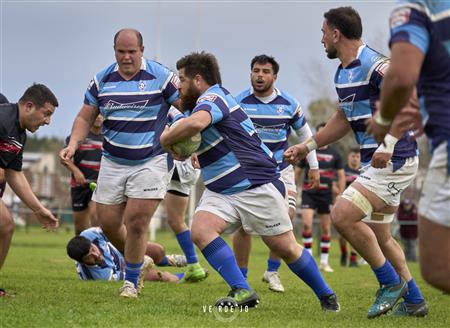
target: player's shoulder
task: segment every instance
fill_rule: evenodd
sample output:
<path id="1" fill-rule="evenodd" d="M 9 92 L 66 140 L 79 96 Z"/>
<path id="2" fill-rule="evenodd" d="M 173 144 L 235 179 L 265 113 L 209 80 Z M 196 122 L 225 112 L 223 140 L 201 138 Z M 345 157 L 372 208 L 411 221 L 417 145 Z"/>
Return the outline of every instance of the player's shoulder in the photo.
<path id="1" fill-rule="evenodd" d="M 102 237 L 103 233 L 102 229 L 99 227 L 93 227 L 85 230 L 80 233 L 80 236 L 84 237 L 92 241 L 97 238 Z"/>
<path id="2" fill-rule="evenodd" d="M 276 91 L 279 99 L 276 100 L 283 102 L 284 102 L 285 105 L 292 106 L 293 110 L 296 110 L 299 105 L 299 101 L 294 97 L 288 93 L 284 91 L 277 88 L 275 89 Z"/>
<path id="3" fill-rule="evenodd" d="M 118 66 L 117 63 L 113 63 L 102 70 L 95 74 L 94 78 L 96 83 L 100 83 L 104 80 L 111 74 L 118 70 Z"/>
<path id="4" fill-rule="evenodd" d="M 236 96 L 235 97 L 235 98 L 239 103 L 248 101 L 252 96 L 253 95 L 252 90 L 253 89 L 249 88 L 240 93 Z"/>
<path id="5" fill-rule="evenodd" d="M 153 75 L 157 78 L 161 77 L 165 78 L 166 76 L 174 72 L 166 66 L 159 62 L 154 60 L 151 60 L 143 58 L 143 65 L 142 69 L 143 69 L 147 72 Z"/>
<path id="6" fill-rule="evenodd" d="M 377 72 L 383 76 L 389 66 L 390 60 L 388 57 L 370 47 L 366 45 L 362 51 L 360 57 L 361 64 L 361 68 L 366 76 L 369 78 L 372 76 L 373 72 Z"/>

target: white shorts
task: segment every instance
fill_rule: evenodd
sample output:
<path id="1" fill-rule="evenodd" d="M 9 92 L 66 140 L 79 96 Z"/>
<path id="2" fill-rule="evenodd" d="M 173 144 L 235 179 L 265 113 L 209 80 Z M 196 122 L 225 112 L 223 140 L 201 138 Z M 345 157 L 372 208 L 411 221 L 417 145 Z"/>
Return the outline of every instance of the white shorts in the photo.
<path id="1" fill-rule="evenodd" d="M 436 223 L 450 228 L 450 178 L 448 170 L 449 156 L 449 146 L 448 142 L 444 142 L 434 150 L 429 166 L 422 190 L 421 197 L 419 204 L 419 214 Z"/>
<path id="2" fill-rule="evenodd" d="M 393 173 L 393 165 L 390 160 L 385 168 L 379 169 L 369 166 L 366 170 L 361 170 L 361 175 L 354 181 L 361 184 L 365 188 L 375 194 L 385 202 L 388 206 L 398 206 L 400 203 L 400 195 L 411 183 L 414 179 L 418 169 L 418 157 L 407 158 L 404 165 Z"/>
<path id="3" fill-rule="evenodd" d="M 214 214 L 220 217 L 225 221 L 231 225 L 225 232 L 232 233 L 242 226 L 247 233 L 256 234 L 266 236 L 278 235 L 293 229 L 291 221 L 288 214 L 288 203 L 286 195 L 283 196 L 276 186 L 272 183 L 268 183 L 252 189 L 247 190 L 231 195 L 226 195 L 214 192 L 206 189 L 202 196 L 195 211 L 206 211 Z M 280 179 L 277 183 L 283 183 Z"/>
<path id="4" fill-rule="evenodd" d="M 198 179 L 200 174 L 200 170 L 194 168 L 191 163 L 191 159 L 189 158 L 184 161 L 178 161 L 174 160 L 174 164 L 178 179 L 175 179 L 173 175 L 169 184 L 168 191 L 176 191 L 185 195 L 188 196 L 190 195 L 191 189 L 196 183 Z"/>
<path id="5" fill-rule="evenodd" d="M 285 184 L 288 193 L 288 197 L 289 207 L 295 209 L 296 207 L 296 200 L 297 190 L 295 182 L 295 175 L 294 170 L 292 165 L 290 165 L 283 169 L 280 173 L 280 175 L 282 180 Z"/>
<path id="6" fill-rule="evenodd" d="M 101 160 L 101 166 L 97 182 L 97 187 L 94 192 L 92 199 L 98 203 L 109 205 L 119 204 L 127 201 L 127 198 L 142 199 L 163 199 L 166 193 L 167 189 L 173 170 L 168 171 L 167 154 L 163 154 L 152 158 L 145 163 L 133 166 L 120 164 L 112 161 L 103 156 Z"/>

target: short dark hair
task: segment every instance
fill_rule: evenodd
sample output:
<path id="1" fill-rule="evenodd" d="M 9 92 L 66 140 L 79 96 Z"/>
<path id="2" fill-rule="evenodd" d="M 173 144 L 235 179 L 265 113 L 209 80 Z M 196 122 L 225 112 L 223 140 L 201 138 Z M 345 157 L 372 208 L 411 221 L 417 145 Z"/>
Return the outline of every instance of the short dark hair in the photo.
<path id="1" fill-rule="evenodd" d="M 338 29 L 346 38 L 351 39 L 357 40 L 361 38 L 362 34 L 362 26 L 361 19 L 358 13 L 354 8 L 350 7 L 341 7 L 337 8 L 331 9 L 323 15 L 327 19 L 327 24 L 332 26 Z"/>
<path id="2" fill-rule="evenodd" d="M 88 239 L 82 236 L 76 236 L 69 241 L 66 248 L 68 256 L 78 262 L 82 262 L 82 258 L 89 253 L 91 245 L 91 241 Z"/>
<path id="3" fill-rule="evenodd" d="M 279 70 L 279 65 L 275 59 L 274 58 L 274 57 L 263 54 L 254 57 L 251 62 L 251 68 L 252 70 L 255 64 L 256 63 L 261 64 L 263 65 L 269 63 L 271 64 L 274 72 L 274 74 L 278 74 Z"/>
<path id="4" fill-rule="evenodd" d="M 29 101 L 33 102 L 39 108 L 44 107 L 45 103 L 49 103 L 53 106 L 56 107 L 59 105 L 56 97 L 53 93 L 49 88 L 42 84 L 38 84 L 34 83 L 33 85 L 28 88 L 19 100 L 22 104 Z"/>
<path id="5" fill-rule="evenodd" d="M 349 153 L 360 153 L 360 148 L 358 147 L 353 147 L 349 149 Z"/>
<path id="6" fill-rule="evenodd" d="M 186 70 L 184 72 L 187 77 L 192 78 L 197 74 L 201 75 L 206 82 L 210 85 L 221 84 L 221 78 L 219 66 L 217 60 L 214 55 L 203 51 L 201 52 L 193 52 L 183 57 L 177 61 L 176 66 L 178 70 L 182 69 Z"/>
<path id="7" fill-rule="evenodd" d="M 143 39 L 142 35 L 138 30 L 134 29 L 127 28 L 123 28 L 116 33 L 114 37 L 114 46 L 115 48 L 117 39 L 121 32 L 127 31 L 127 30 L 135 32 L 138 42 L 139 47 L 142 47 L 143 45 Z"/>
<path id="8" fill-rule="evenodd" d="M 321 128 L 326 126 L 326 123 L 324 122 L 320 123 L 316 126 L 315 130 L 316 128 L 316 131 L 320 129 Z"/>

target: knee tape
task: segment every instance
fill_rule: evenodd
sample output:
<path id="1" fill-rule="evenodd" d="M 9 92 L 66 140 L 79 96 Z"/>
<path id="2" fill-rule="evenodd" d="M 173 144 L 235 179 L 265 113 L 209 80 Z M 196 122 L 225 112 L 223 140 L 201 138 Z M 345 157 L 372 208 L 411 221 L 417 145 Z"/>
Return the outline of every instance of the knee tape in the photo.
<path id="1" fill-rule="evenodd" d="M 369 223 L 384 223 L 382 224 L 391 223 L 393 220 L 395 215 L 394 213 L 390 214 L 378 212 L 374 212 L 370 215 L 363 219 L 364 222 Z"/>
<path id="2" fill-rule="evenodd" d="M 366 216 L 370 217 L 373 210 L 373 208 L 371 204 L 365 196 L 361 194 L 358 190 L 351 186 L 349 186 L 344 192 L 341 197 L 345 198 L 351 202 L 361 210 Z"/>

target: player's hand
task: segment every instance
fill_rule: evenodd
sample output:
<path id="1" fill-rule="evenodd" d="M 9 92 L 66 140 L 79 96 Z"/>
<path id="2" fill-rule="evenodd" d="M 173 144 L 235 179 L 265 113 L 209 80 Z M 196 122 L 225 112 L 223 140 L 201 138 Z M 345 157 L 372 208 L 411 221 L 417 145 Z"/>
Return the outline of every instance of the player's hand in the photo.
<path id="1" fill-rule="evenodd" d="M 75 180 L 78 185 L 83 186 L 87 184 L 88 183 L 83 173 L 79 172 L 79 173 L 77 172 L 74 176 Z"/>
<path id="2" fill-rule="evenodd" d="M 289 163 L 294 165 L 298 163 L 298 162 L 306 157 L 309 152 L 308 148 L 303 144 L 302 143 L 289 147 L 284 153 L 284 157 Z"/>
<path id="3" fill-rule="evenodd" d="M 191 156 L 191 163 L 195 170 L 196 169 L 200 169 L 201 167 L 199 162 L 198 157 L 196 153 L 193 153 Z"/>
<path id="4" fill-rule="evenodd" d="M 38 210 L 34 212 L 38 220 L 47 231 L 53 231 L 57 229 L 59 225 L 59 220 L 53 216 L 53 214 L 47 209 L 43 207 Z"/>
<path id="5" fill-rule="evenodd" d="M 372 157 L 371 164 L 372 167 L 380 169 L 385 168 L 390 160 L 392 156 L 392 154 L 391 153 L 381 152 L 375 152 Z"/>
<path id="6" fill-rule="evenodd" d="M 61 161 L 66 161 L 71 160 L 75 153 L 75 149 L 73 147 L 69 146 L 66 147 L 60 151 L 59 156 Z"/>
<path id="7" fill-rule="evenodd" d="M 308 179 L 310 183 L 309 182 L 308 188 L 315 189 L 319 188 L 320 182 L 320 176 L 319 169 L 310 169 L 308 173 Z"/>
<path id="8" fill-rule="evenodd" d="M 411 106 L 406 106 L 408 107 L 403 108 L 400 112 L 395 118 L 392 125 L 395 130 L 399 131 L 402 135 L 408 131 L 413 131 L 415 137 L 418 137 L 424 133 L 423 121 L 419 109 Z"/>

